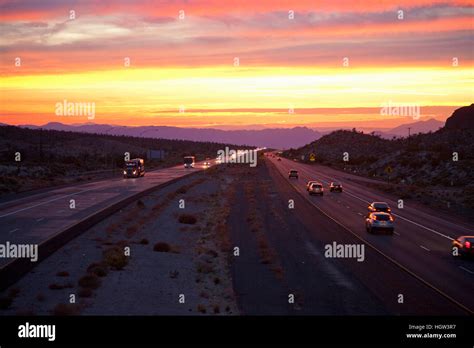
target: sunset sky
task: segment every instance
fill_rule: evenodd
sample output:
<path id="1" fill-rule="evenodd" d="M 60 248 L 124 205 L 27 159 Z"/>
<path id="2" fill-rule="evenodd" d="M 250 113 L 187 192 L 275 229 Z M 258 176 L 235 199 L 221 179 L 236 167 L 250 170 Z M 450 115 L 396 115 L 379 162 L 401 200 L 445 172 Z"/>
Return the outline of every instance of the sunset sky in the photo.
<path id="1" fill-rule="evenodd" d="M 473 103 L 473 64 L 474 58 L 473 1 L 383 0 L 281 1 L 221 1 L 217 0 L 187 1 L 104 0 L 100 1 L 36 0 L 10 1 L 0 0 L 0 122 L 10 124 L 81 123 L 92 122 L 85 116 L 59 116 L 55 114 L 55 104 L 62 101 L 95 103 L 95 123 L 129 125 L 162 125 L 186 127 L 227 127 L 246 128 L 256 125 L 266 127 L 361 125 L 391 127 L 414 121 L 406 117 L 380 115 L 381 106 L 386 103 L 420 105 L 422 120 L 432 116 L 444 121 L 455 108 Z"/>

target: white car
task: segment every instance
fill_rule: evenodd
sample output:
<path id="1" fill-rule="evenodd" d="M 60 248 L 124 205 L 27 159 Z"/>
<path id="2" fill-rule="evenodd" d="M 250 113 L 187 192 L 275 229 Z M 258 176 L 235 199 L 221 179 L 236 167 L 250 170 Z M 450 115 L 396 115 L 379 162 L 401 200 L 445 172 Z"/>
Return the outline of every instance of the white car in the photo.
<path id="1" fill-rule="evenodd" d="M 324 189 L 322 184 L 320 183 L 312 183 L 309 189 L 309 195 L 318 194 L 322 196 L 324 195 Z"/>
<path id="2" fill-rule="evenodd" d="M 369 233 L 373 233 L 377 231 L 386 231 L 391 234 L 393 234 L 394 228 L 394 220 L 390 213 L 382 212 L 373 212 L 368 214 L 366 218 L 366 231 Z"/>
<path id="3" fill-rule="evenodd" d="M 308 181 L 306 185 L 307 192 L 308 191 L 309 191 L 310 188 L 313 183 L 318 183 L 318 181 Z"/>

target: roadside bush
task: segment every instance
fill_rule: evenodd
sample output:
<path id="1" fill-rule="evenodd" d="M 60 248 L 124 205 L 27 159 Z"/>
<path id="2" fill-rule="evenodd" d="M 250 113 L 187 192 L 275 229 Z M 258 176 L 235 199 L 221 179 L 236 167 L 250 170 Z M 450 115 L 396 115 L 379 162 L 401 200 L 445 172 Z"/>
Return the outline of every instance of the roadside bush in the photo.
<path id="1" fill-rule="evenodd" d="M 100 286 L 101 282 L 99 278 L 94 274 L 89 274 L 79 279 L 78 284 L 83 288 L 96 289 Z"/>
<path id="2" fill-rule="evenodd" d="M 106 276 L 108 272 L 107 265 L 100 263 L 93 263 L 89 265 L 87 269 L 87 272 L 90 273 L 97 275 L 99 277 L 104 277 Z"/>
<path id="3" fill-rule="evenodd" d="M 157 252 L 170 252 L 171 250 L 171 246 L 167 243 L 163 242 L 159 242 L 155 244 L 153 250 Z"/>
<path id="4" fill-rule="evenodd" d="M 179 222 L 183 224 L 194 224 L 197 222 L 197 218 L 193 215 L 189 214 L 181 214 L 178 219 Z"/>
<path id="5" fill-rule="evenodd" d="M 103 252 L 104 262 L 109 266 L 114 269 L 120 270 L 124 268 L 128 263 L 128 258 L 124 253 L 123 249 L 121 249 L 117 247 L 113 247 L 113 248 L 108 249 Z"/>

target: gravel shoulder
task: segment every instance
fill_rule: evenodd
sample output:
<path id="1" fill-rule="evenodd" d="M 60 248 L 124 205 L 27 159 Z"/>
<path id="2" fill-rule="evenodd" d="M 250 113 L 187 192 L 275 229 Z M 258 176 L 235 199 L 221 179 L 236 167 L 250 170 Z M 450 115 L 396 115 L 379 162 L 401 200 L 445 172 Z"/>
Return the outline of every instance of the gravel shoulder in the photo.
<path id="1" fill-rule="evenodd" d="M 225 193 L 227 183 L 218 174 L 216 168 L 183 179 L 142 198 L 101 222 L 61 248 L 27 274 L 23 278 L 0 295 L 1 304 L 0 315 L 202 315 L 206 314 L 225 315 L 238 314 L 229 271 L 228 247 L 221 223 L 226 219 L 224 206 L 228 205 Z"/>

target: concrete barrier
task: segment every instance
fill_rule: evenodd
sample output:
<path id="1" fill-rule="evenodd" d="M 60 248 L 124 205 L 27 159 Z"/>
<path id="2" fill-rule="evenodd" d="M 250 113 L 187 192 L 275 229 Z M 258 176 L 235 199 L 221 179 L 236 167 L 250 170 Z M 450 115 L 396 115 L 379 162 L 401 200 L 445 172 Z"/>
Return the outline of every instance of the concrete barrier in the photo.
<path id="1" fill-rule="evenodd" d="M 194 171 L 177 178 L 171 180 L 154 186 L 125 198 L 88 216 L 80 221 L 60 231 L 53 236 L 44 241 L 38 245 L 38 260 L 32 263 L 30 259 L 15 259 L 0 268 L 0 291 L 2 291 L 19 280 L 23 275 L 32 269 L 38 264 L 64 245 L 107 217 L 130 204 L 134 201 L 154 191 L 174 183 L 182 179 L 198 173 L 202 173 L 202 171 Z"/>

